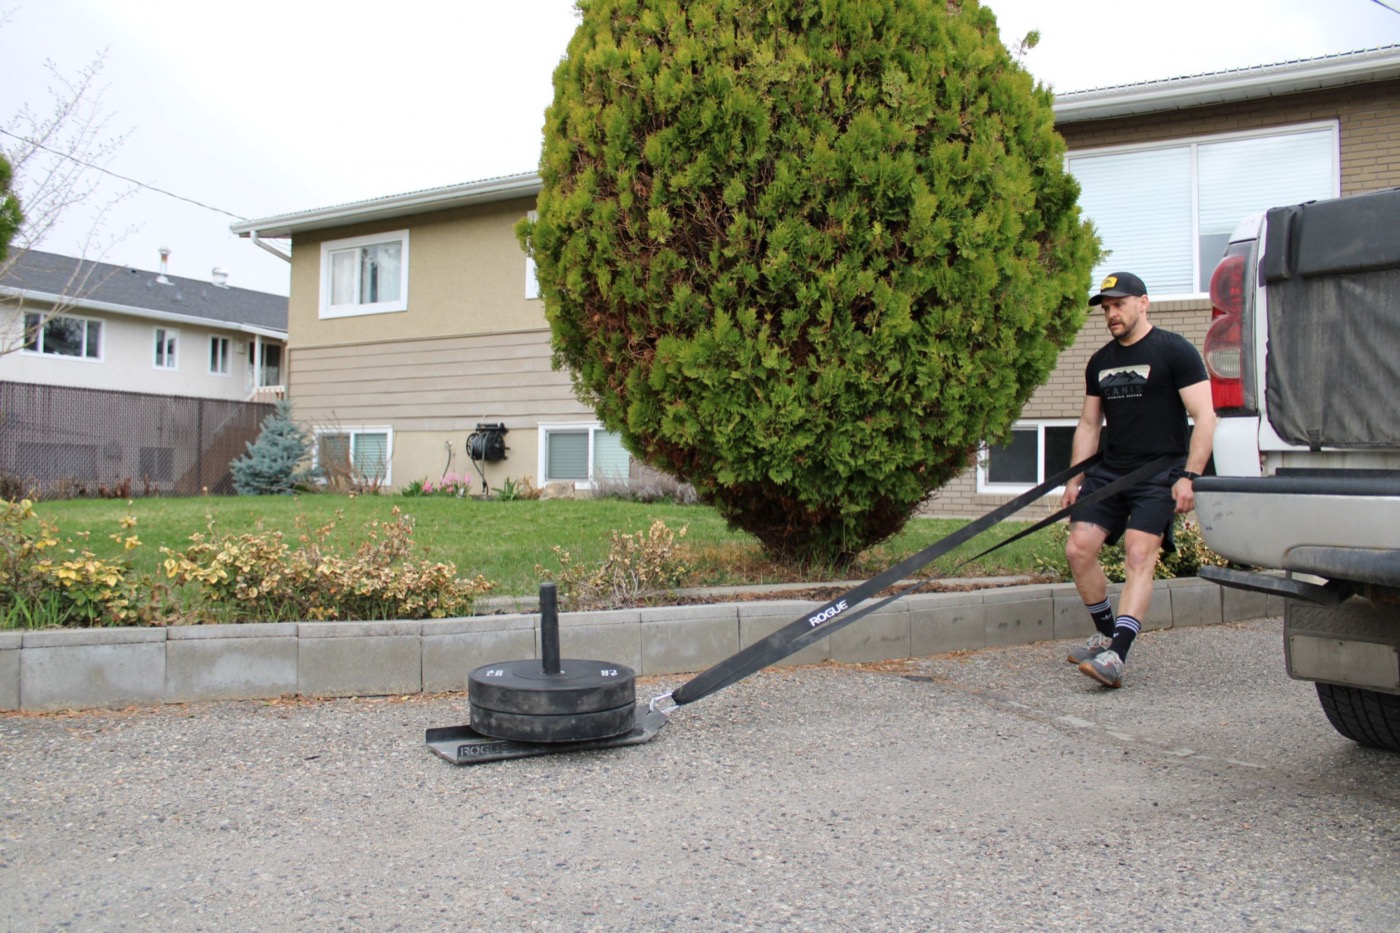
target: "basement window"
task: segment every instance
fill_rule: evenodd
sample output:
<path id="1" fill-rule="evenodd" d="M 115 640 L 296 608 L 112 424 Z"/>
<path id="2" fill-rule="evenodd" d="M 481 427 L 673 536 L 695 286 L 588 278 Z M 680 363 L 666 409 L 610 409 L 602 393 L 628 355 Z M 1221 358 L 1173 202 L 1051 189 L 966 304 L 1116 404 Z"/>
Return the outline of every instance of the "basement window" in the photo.
<path id="1" fill-rule="evenodd" d="M 336 480 L 387 487 L 391 480 L 390 472 L 392 444 L 392 431 L 388 428 L 340 428 L 316 432 L 316 467 L 322 480 L 328 482 Z"/>
<path id="2" fill-rule="evenodd" d="M 589 488 L 596 482 L 610 481 L 625 483 L 629 477 L 631 458 L 618 435 L 607 432 L 599 423 L 540 425 L 540 451 L 539 474 L 543 483 L 572 482 L 577 488 Z"/>
<path id="3" fill-rule="evenodd" d="M 1017 421 L 1005 443 L 985 446 L 979 458 L 977 472 L 977 492 L 987 494 L 1017 494 L 1029 490 L 1070 465 L 1073 436 L 1077 422 L 1072 420 Z"/>

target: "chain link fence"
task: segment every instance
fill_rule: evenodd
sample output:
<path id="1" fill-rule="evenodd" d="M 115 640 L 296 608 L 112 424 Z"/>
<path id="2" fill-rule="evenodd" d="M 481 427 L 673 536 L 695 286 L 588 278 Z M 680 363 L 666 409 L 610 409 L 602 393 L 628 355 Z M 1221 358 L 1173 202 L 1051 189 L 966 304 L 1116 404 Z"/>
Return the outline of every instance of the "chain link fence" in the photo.
<path id="1" fill-rule="evenodd" d="M 37 493 L 44 498 L 111 496 L 233 494 L 229 465 L 258 435 L 262 420 L 275 410 L 271 404 L 157 395 L 7 382 L 0 382 L 0 495 L 9 498 Z"/>

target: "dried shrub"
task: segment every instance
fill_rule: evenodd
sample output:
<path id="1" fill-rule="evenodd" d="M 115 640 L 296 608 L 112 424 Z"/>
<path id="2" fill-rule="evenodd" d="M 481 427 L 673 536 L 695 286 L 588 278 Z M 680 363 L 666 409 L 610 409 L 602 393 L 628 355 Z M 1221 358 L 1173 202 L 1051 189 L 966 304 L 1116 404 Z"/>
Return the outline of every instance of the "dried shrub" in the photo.
<path id="1" fill-rule="evenodd" d="M 128 561 L 100 558 L 87 548 L 59 536 L 57 525 L 35 515 L 31 499 L 0 504 L 0 628 L 81 627 L 130 624 L 152 620 L 161 610 L 163 588 L 133 574 Z M 109 536 L 129 551 L 140 546 L 139 536 L 132 532 L 137 520 L 130 515 L 122 520 L 122 532 Z"/>
<path id="2" fill-rule="evenodd" d="M 535 571 L 542 580 L 554 580 L 559 588 L 561 606 L 567 611 L 622 608 L 645 604 L 648 598 L 681 584 L 689 571 L 677 539 L 685 536 L 688 525 L 673 533 L 663 521 L 655 520 L 648 531 L 629 534 L 614 530 L 611 535 L 611 546 L 606 558 L 596 566 L 575 563 L 569 552 L 557 546 L 553 549 L 561 567 L 556 573 L 537 564 Z"/>
<path id="3" fill-rule="evenodd" d="M 24 498 L 37 499 L 37 485 L 32 479 L 27 480 L 19 475 L 5 470 L 0 470 L 0 500 L 13 503 L 19 501 Z"/>
<path id="4" fill-rule="evenodd" d="M 612 499 L 645 503 L 670 502 L 682 505 L 690 505 L 698 503 L 698 495 L 694 487 L 667 474 L 648 470 L 647 475 L 634 479 L 624 477 L 606 476 L 596 478 L 589 492 L 591 499 Z"/>
<path id="5" fill-rule="evenodd" d="M 96 497 L 103 499 L 132 499 L 132 482 L 131 478 L 125 478 L 109 486 L 104 483 L 99 483 Z"/>
<path id="6" fill-rule="evenodd" d="M 432 618 L 471 614 L 476 600 L 493 586 L 483 578 L 459 579 L 455 563 L 413 561 L 413 520 L 395 508 L 392 522 L 371 522 L 364 540 L 349 555 L 336 554 L 329 541 L 337 521 L 312 530 L 301 526 L 297 546 L 290 546 L 281 532 L 258 532 L 235 535 L 216 533 L 211 521 L 207 533 L 196 533 L 183 553 L 163 547 L 165 572 L 177 584 L 194 584 L 204 596 L 205 610 L 218 613 L 224 620 L 366 620 Z"/>

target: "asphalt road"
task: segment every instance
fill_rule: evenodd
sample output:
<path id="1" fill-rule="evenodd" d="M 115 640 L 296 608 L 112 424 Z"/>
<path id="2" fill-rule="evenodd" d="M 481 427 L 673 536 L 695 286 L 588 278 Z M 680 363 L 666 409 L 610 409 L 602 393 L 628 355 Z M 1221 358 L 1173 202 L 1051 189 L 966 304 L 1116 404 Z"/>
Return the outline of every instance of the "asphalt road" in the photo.
<path id="1" fill-rule="evenodd" d="M 1284 676 L 1278 619 L 1150 634 L 1138 640 L 1122 690 L 1104 690 L 1063 663 L 1064 642 L 877 665 L 768 670 L 678 711 L 650 744 L 456 768 L 425 749 L 422 730 L 466 720 L 466 696 L 230 703 L 71 714 L 0 716 L 0 927 L 11 930 L 1115 930 L 1400 930 L 1400 756 L 1359 748 L 1331 731 L 1309 686 Z M 646 696 L 681 683 L 682 678 L 642 683 Z"/>

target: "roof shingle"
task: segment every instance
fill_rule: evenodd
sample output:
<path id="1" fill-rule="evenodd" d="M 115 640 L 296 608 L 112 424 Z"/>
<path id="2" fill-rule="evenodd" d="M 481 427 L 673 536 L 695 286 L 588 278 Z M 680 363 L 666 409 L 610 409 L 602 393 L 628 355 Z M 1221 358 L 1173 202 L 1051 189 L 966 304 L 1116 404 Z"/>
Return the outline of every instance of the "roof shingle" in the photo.
<path id="1" fill-rule="evenodd" d="M 31 249 L 20 255 L 0 281 L 0 287 L 67 297 L 77 303 L 89 301 L 176 314 L 285 332 L 288 319 L 288 299 L 283 296 L 235 287 L 219 287 L 210 282 L 166 274 L 167 284 L 157 281 L 159 273 L 124 266 L 89 261 Z"/>

